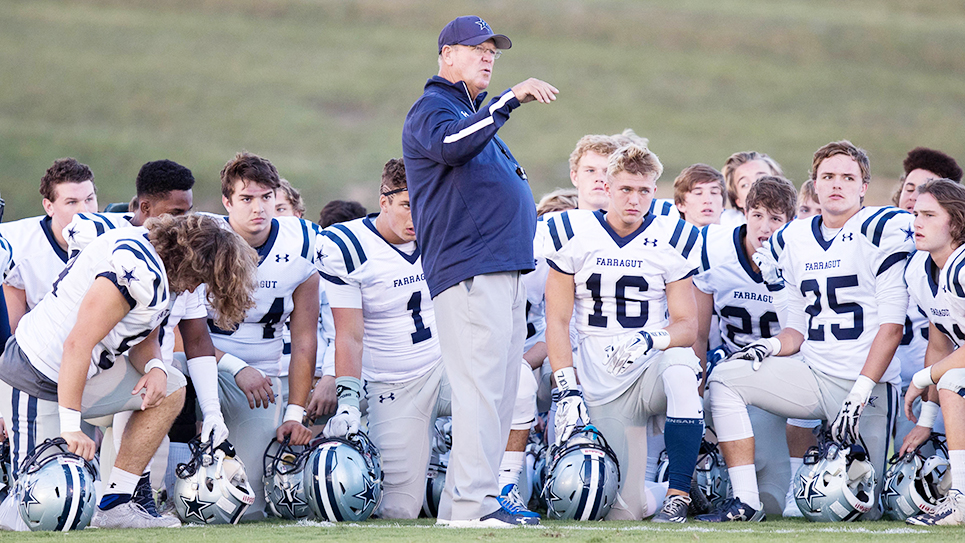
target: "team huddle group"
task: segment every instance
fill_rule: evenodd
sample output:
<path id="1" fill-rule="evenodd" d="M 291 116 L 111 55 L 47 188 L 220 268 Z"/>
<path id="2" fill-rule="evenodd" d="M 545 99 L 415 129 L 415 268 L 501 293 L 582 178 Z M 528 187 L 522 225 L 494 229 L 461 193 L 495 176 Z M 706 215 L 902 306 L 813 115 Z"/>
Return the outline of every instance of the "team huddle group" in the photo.
<path id="1" fill-rule="evenodd" d="M 482 104 L 495 60 L 513 43 L 476 16 L 451 21 L 438 36 L 439 69 L 405 118 L 402 159 L 390 159 L 382 169 L 378 212 L 369 214 L 356 202 L 331 201 L 315 224 L 305 219 L 301 197 L 268 159 L 242 151 L 220 171 L 223 215 L 193 210 L 193 173 L 170 159 L 143 164 L 131 203 L 99 213 L 93 172 L 73 158 L 57 159 L 40 180 L 45 215 L 0 224 L 3 301 L 0 305 L 1 529 L 14 530 L 168 527 L 281 517 L 336 521 L 430 517 L 450 527 L 504 527 L 540 524 L 540 509 L 552 519 L 731 522 L 797 515 L 815 521 L 898 519 L 922 526 L 965 523 L 965 359 L 957 348 L 965 341 L 965 188 L 957 161 L 941 151 L 919 147 L 909 152 L 893 206 L 863 206 L 871 178 L 869 155 L 846 140 L 819 147 L 800 193 L 766 153 L 735 152 L 720 169 L 697 163 L 675 177 L 672 200 L 655 198 L 664 167 L 645 139 L 632 132 L 581 137 L 569 158 L 571 189 L 554 191 L 534 204 L 525 172 L 496 133 L 520 104 L 553 102 L 558 89 L 530 78 Z"/>

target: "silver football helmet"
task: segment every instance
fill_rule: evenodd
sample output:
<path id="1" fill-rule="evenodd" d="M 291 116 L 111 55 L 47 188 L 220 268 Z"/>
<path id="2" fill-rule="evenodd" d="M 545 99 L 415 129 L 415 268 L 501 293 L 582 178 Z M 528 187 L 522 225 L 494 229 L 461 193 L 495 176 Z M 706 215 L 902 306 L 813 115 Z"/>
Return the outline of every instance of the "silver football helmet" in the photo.
<path id="1" fill-rule="evenodd" d="M 717 443 L 702 439 L 697 460 L 695 473 L 697 485 L 701 491 L 711 503 L 713 508 L 718 508 L 733 495 L 729 477 L 729 473 L 722 454 L 719 449 Z M 668 460 L 666 466 L 670 467 Z"/>
<path id="2" fill-rule="evenodd" d="M 794 481 L 795 500 L 804 517 L 811 521 L 822 522 L 854 521 L 861 515 L 867 512 L 875 505 L 876 485 L 876 476 L 875 471 L 864 449 L 857 443 L 848 447 L 832 442 L 823 442 L 820 447 L 812 447 L 805 456 L 804 463 L 797 473 Z"/>
<path id="3" fill-rule="evenodd" d="M 616 500 L 620 484 L 620 470 L 617 458 L 601 433 L 590 424 L 575 432 L 554 452 L 547 479 L 542 491 L 547 504 L 547 515 L 553 519 L 599 520 L 605 517 Z"/>
<path id="4" fill-rule="evenodd" d="M 66 440 L 59 438 L 49 439 L 36 448 L 32 455 L 25 460 L 17 476 L 15 495 L 21 517 L 31 531 L 63 531 L 84 529 L 89 525 L 96 508 L 96 500 L 94 482 L 97 476 L 97 471 L 93 464 L 70 452 Z"/>
<path id="5" fill-rule="evenodd" d="M 309 507 L 317 519 L 332 521 L 365 521 L 380 504 L 382 496 L 382 482 L 381 459 L 379 451 L 362 431 L 345 438 L 326 438 L 311 450 L 304 474 Z"/>
<path id="6" fill-rule="evenodd" d="M 264 491 L 269 510 L 274 516 L 290 520 L 308 518 L 312 514 L 308 505 L 303 472 L 311 450 L 311 446 L 291 446 L 287 438 L 284 442 L 278 442 L 274 437 L 265 452 L 264 459 Z"/>
<path id="7" fill-rule="evenodd" d="M 426 480 L 426 490 L 422 510 L 427 517 L 434 518 L 438 516 L 438 512 L 446 479 L 446 473 L 448 461 L 448 454 L 440 455 L 433 453 L 430 459 Z"/>
<path id="8" fill-rule="evenodd" d="M 189 462 L 177 465 L 173 499 L 177 515 L 183 522 L 199 524 L 237 524 L 247 509 L 254 501 L 254 493 L 249 483 L 243 462 L 236 455 L 232 446 L 226 441 L 214 448 L 210 441 L 202 443 L 197 437 L 188 444 L 192 454 Z"/>
<path id="9" fill-rule="evenodd" d="M 930 441 L 934 442 L 936 453 L 926 459 L 921 451 L 928 441 L 919 446 L 915 451 L 902 457 L 895 456 L 890 460 L 881 497 L 883 503 L 885 516 L 894 520 L 904 520 L 920 513 L 934 513 L 939 500 L 946 495 L 951 485 L 951 474 L 945 446 L 939 435 L 933 433 Z"/>

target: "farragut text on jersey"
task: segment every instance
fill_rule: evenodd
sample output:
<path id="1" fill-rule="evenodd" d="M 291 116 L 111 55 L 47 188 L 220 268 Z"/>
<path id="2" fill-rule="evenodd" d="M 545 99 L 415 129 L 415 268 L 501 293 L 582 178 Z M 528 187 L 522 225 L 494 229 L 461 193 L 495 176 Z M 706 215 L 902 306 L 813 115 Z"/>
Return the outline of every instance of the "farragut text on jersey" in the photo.
<path id="1" fill-rule="evenodd" d="M 805 271 L 809 271 L 824 270 L 828 269 L 837 268 L 841 266 L 841 260 L 840 259 L 836 260 L 825 261 L 811 262 L 805 262 Z"/>

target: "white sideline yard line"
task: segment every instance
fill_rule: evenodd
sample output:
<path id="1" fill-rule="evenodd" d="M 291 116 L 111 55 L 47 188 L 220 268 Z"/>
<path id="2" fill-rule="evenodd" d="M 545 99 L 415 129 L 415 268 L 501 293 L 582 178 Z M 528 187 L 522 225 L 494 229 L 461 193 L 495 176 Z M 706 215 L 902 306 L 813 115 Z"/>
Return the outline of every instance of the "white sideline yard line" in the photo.
<path id="1" fill-rule="evenodd" d="M 928 533 L 927 531 L 910 528 L 892 528 L 877 530 L 862 527 L 832 526 L 808 529 L 779 529 L 771 531 L 746 528 L 740 529 L 717 529 L 699 526 L 683 526 L 678 528 L 641 525 L 637 526 L 608 527 L 604 526 L 520 526 L 519 528 L 534 530 L 555 531 L 624 531 L 669 532 L 724 533 L 760 533 L 783 534 L 842 533 L 867 534 L 901 534 Z M 373 524 L 347 523 L 340 523 L 339 526 L 376 529 L 399 528 L 434 529 L 460 529 L 431 525 Z M 336 523 L 307 520 L 302 520 L 296 523 L 281 525 L 285 527 L 335 527 Z M 469 530 L 479 530 L 476 528 L 461 528 Z"/>

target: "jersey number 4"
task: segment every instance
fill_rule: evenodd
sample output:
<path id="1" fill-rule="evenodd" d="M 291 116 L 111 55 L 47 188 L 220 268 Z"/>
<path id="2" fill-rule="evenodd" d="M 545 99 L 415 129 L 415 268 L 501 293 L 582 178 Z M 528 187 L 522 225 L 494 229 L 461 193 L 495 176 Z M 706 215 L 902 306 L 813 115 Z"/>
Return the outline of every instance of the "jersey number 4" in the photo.
<path id="1" fill-rule="evenodd" d="M 641 292 L 647 291 L 649 286 L 645 278 L 638 276 L 623 276 L 616 282 L 614 296 L 616 300 L 616 317 L 621 326 L 625 328 L 643 328 L 647 322 L 649 309 L 647 301 L 639 300 L 627 300 L 625 296 L 627 287 L 637 288 Z M 602 283 L 602 274 L 594 273 L 587 278 L 586 285 L 594 301 L 593 311 L 588 317 L 588 325 L 603 328 L 607 327 L 608 317 L 603 314 Z M 627 302 L 639 304 L 639 316 L 627 316 Z"/>
<path id="2" fill-rule="evenodd" d="M 830 326 L 831 334 L 838 340 L 853 340 L 859 338 L 863 332 L 863 308 L 856 302 L 838 302 L 838 294 L 841 289 L 859 286 L 857 275 L 828 277 L 826 281 L 826 288 L 828 307 L 839 315 L 852 314 L 854 327 L 843 327 L 837 323 Z M 808 340 L 825 341 L 825 328 L 823 324 L 815 327 L 812 320 L 822 312 L 821 294 L 821 286 L 815 278 L 802 281 L 800 288 L 802 294 L 806 296 L 809 291 L 814 293 L 815 301 L 804 309 L 809 316 Z"/>

